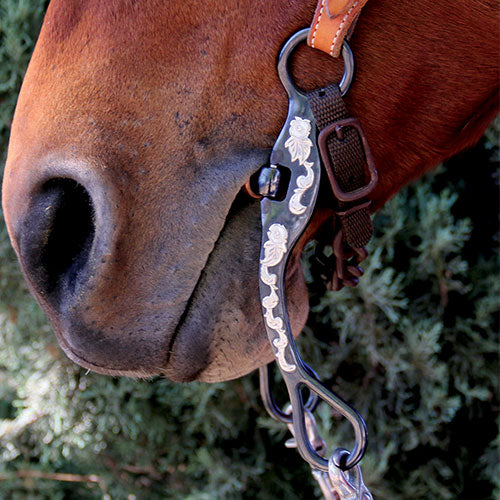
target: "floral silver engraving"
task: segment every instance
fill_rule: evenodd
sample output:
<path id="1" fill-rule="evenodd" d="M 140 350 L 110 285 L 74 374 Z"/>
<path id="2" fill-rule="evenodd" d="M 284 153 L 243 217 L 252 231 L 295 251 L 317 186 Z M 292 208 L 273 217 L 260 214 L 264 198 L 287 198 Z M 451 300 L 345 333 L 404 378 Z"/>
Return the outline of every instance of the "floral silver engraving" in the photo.
<path id="1" fill-rule="evenodd" d="M 297 160 L 301 166 L 306 167 L 306 175 L 302 175 L 297 178 L 297 187 L 289 202 L 289 208 L 290 212 L 296 215 L 300 215 L 304 213 L 307 208 L 301 202 L 302 197 L 306 190 L 312 186 L 314 181 L 314 173 L 312 169 L 313 163 L 306 160 L 310 154 L 313 144 L 309 137 L 312 128 L 310 120 L 296 116 L 290 123 L 289 132 L 290 136 L 285 143 L 285 147 L 289 150 L 292 162 Z"/>
<path id="2" fill-rule="evenodd" d="M 277 282 L 278 276 L 270 272 L 268 268 L 278 265 L 282 260 L 287 250 L 288 231 L 284 225 L 275 223 L 269 227 L 267 234 L 268 239 L 264 244 L 264 256 L 260 261 L 260 278 L 265 285 L 269 286 L 271 293 L 262 299 L 262 305 L 265 310 L 264 316 L 267 326 L 279 335 L 272 341 L 272 345 L 277 349 L 275 355 L 282 370 L 286 372 L 292 372 L 296 369 L 296 365 L 288 363 L 285 358 L 285 350 L 288 345 L 288 341 L 285 332 L 283 319 L 274 315 L 273 310 L 279 303 L 279 298 L 276 292 L 278 289 Z"/>

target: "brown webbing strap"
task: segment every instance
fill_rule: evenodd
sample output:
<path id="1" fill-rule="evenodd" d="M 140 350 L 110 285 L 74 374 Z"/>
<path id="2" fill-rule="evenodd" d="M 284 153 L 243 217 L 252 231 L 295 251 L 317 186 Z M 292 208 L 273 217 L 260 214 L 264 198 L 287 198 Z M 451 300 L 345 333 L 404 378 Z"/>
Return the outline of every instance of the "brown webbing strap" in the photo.
<path id="1" fill-rule="evenodd" d="M 364 193 L 368 194 L 373 188 L 376 182 L 376 173 L 364 134 L 357 120 L 350 118 L 337 85 L 331 85 L 306 94 L 320 134 L 319 140 L 322 162 L 328 176 L 336 202 L 335 210 L 340 226 L 335 224 L 333 247 L 334 254 L 333 261 L 329 266 L 333 275 L 330 287 L 337 290 L 345 286 L 355 286 L 363 272 L 358 265 L 368 255 L 364 248 L 371 238 L 373 230 L 369 209 L 370 202 Z M 368 163 L 369 177 L 365 168 Z"/>
<path id="2" fill-rule="evenodd" d="M 342 128 L 342 134 L 339 138 L 335 132 L 331 133 L 327 139 L 327 144 L 333 172 L 341 189 L 346 192 L 358 189 L 367 184 L 364 167 L 366 163 L 365 153 L 361 139 L 357 130 L 351 127 Z M 370 240 L 373 232 L 373 228 L 368 207 L 362 207 L 358 201 L 351 203 L 339 201 L 337 210 L 344 234 L 344 239 L 351 248 L 363 248 Z M 325 88 L 314 90 L 308 94 L 308 100 L 319 130 L 323 129 L 333 123 L 349 117 L 348 111 L 343 101 L 337 85 L 331 85 Z M 358 210 L 348 210 L 358 206 Z"/>

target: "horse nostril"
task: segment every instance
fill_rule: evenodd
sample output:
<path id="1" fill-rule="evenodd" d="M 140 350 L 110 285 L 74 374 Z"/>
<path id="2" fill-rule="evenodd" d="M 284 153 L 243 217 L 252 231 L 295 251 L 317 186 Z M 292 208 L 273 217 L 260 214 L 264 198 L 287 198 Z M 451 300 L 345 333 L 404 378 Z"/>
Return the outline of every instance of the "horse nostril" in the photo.
<path id="1" fill-rule="evenodd" d="M 72 179 L 64 178 L 54 178 L 43 184 L 39 192 L 32 196 L 28 214 L 24 221 L 19 244 L 21 257 L 26 272 L 35 288 L 51 302 L 60 302 L 62 289 L 73 293 L 88 260 L 95 232 L 94 219 L 94 211 L 90 196 L 84 187 Z"/>

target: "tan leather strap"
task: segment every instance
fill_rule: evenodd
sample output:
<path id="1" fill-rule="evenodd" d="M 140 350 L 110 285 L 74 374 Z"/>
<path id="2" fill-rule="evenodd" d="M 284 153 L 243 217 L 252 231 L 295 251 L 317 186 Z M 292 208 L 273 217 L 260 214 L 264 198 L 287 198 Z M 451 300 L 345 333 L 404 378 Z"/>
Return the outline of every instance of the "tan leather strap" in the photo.
<path id="1" fill-rule="evenodd" d="M 338 57 L 341 51 L 342 43 L 344 39 L 354 25 L 363 6 L 366 4 L 367 0 L 319 0 L 317 8 L 313 19 L 308 37 L 308 45 L 323 51 L 334 57 Z"/>

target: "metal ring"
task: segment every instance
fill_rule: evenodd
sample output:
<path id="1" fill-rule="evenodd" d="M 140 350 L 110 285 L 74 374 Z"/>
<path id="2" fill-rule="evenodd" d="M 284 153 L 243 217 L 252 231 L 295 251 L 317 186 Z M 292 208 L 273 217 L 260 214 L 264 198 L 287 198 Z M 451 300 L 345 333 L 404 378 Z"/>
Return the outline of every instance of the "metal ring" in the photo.
<path id="1" fill-rule="evenodd" d="M 350 469 L 346 465 L 349 459 L 351 454 L 347 449 L 343 448 L 337 448 L 332 455 L 331 459 L 336 467 L 342 470 Z M 357 464 L 354 464 L 351 468 L 355 465 Z"/>
<path id="2" fill-rule="evenodd" d="M 294 85 L 293 79 L 289 71 L 288 62 L 291 55 L 297 46 L 301 43 L 306 40 L 309 33 L 309 28 L 305 28 L 295 33 L 285 44 L 280 52 L 278 64 L 278 73 L 283 84 L 289 94 L 296 93 L 304 95 L 304 91 Z M 355 65 L 353 53 L 346 41 L 344 41 L 342 47 L 342 56 L 344 63 L 344 72 L 341 80 L 338 85 L 342 96 L 346 95 L 352 83 L 354 76 Z"/>

